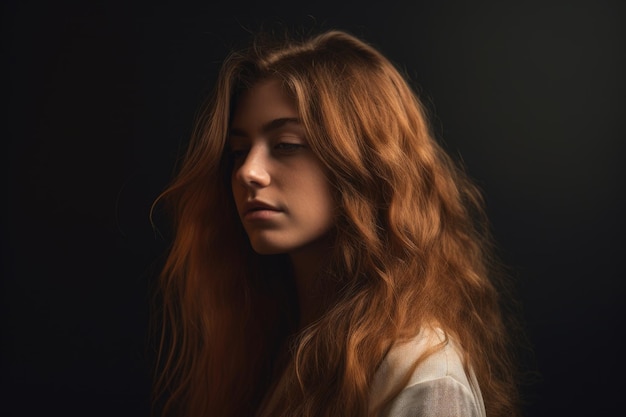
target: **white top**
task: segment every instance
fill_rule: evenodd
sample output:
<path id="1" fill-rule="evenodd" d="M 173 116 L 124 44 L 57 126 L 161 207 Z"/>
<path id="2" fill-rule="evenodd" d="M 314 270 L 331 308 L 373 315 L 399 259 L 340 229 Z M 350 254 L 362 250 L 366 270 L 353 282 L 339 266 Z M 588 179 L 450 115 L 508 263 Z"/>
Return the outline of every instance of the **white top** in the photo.
<path id="1" fill-rule="evenodd" d="M 412 371 L 412 365 L 426 350 L 439 344 L 445 340 L 442 330 L 425 330 L 409 342 L 394 346 L 385 357 L 374 377 L 370 395 L 370 409 L 379 405 L 408 375 L 409 378 L 395 397 L 379 412 L 378 417 L 486 417 L 485 410 L 481 392 L 473 373 L 467 375 L 464 370 L 457 346 L 450 338 L 444 346 L 429 356 Z"/>

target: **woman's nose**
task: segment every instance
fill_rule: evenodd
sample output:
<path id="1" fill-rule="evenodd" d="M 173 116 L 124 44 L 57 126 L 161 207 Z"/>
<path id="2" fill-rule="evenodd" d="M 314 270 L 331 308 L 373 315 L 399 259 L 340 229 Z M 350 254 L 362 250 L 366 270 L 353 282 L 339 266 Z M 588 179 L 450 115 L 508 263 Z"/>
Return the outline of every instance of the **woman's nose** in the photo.
<path id="1" fill-rule="evenodd" d="M 271 181 L 267 158 L 264 154 L 263 149 L 256 149 L 252 148 L 248 153 L 242 163 L 237 170 L 235 176 L 238 181 L 249 187 L 265 187 L 269 185 Z"/>

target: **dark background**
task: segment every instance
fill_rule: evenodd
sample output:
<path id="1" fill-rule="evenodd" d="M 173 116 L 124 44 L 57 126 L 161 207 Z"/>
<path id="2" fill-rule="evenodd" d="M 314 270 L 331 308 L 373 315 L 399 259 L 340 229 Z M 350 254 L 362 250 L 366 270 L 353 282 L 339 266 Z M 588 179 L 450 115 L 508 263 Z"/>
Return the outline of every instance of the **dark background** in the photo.
<path id="1" fill-rule="evenodd" d="M 625 109 L 624 8 L 615 1 L 534 2 L 379 2 L 358 5 L 282 2 L 177 3 L 154 5 L 125 2 L 2 2 L 3 124 L 4 214 L 2 218 L 2 240 L 0 416 L 148 416 L 151 349 L 148 343 L 149 295 L 166 241 L 149 224 L 149 205 L 168 180 L 179 150 L 188 138 L 196 110 L 211 87 L 220 61 L 230 47 L 263 22 L 281 22 L 288 27 L 348 29 L 377 46 L 410 75 L 435 114 L 435 127 L 451 152 L 462 157 L 469 171 L 485 191 L 496 237 L 516 278 L 525 321 L 535 354 L 524 361 L 538 375 L 525 389 L 527 416 L 600 415 L 622 405 L 624 364 L 620 340 L 624 327 L 624 156 Z"/>

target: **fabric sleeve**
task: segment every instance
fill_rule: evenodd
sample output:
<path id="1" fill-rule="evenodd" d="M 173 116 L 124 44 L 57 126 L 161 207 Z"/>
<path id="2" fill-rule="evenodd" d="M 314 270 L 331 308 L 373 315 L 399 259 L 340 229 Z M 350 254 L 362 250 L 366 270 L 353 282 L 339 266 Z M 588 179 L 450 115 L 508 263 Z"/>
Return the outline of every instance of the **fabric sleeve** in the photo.
<path id="1" fill-rule="evenodd" d="M 475 401 L 475 396 L 462 384 L 453 378 L 447 376 L 426 381 L 404 388 L 384 409 L 380 416 L 385 417 L 477 417 L 481 415 L 479 406 Z"/>

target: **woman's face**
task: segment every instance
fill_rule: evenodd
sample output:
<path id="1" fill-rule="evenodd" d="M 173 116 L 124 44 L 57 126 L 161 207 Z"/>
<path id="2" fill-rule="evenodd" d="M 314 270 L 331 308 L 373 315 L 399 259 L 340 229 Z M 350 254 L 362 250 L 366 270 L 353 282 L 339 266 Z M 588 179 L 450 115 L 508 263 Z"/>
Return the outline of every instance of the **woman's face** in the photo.
<path id="1" fill-rule="evenodd" d="M 271 79 L 259 82 L 241 97 L 234 111 L 228 143 L 233 161 L 232 190 L 238 213 L 254 250 L 261 254 L 295 253 L 302 252 L 327 244 L 327 239 L 334 222 L 334 204 L 329 183 L 321 163 L 310 149 L 294 103 L 281 89 L 279 81 Z"/>

